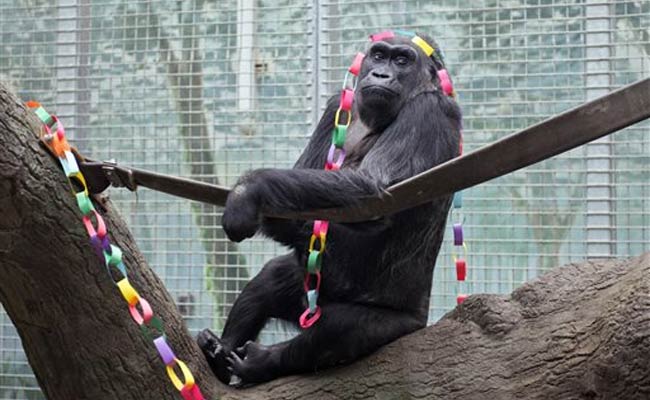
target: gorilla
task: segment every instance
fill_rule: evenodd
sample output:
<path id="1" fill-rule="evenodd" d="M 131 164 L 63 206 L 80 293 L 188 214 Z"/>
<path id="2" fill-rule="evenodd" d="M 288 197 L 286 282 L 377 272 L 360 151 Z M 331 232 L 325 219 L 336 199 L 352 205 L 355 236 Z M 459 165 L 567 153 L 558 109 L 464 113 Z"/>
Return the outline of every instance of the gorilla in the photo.
<path id="1" fill-rule="evenodd" d="M 369 197 L 385 196 L 387 187 L 458 156 L 461 138 L 461 112 L 453 97 L 440 50 L 431 38 L 416 33 L 387 31 L 373 36 L 360 67 L 345 142 L 339 152 L 347 155 L 339 168 L 322 169 L 327 162 L 336 121 L 340 120 L 339 95 L 332 97 L 306 148 L 292 169 L 259 169 L 248 172 L 239 179 L 228 197 L 222 220 L 224 230 L 230 239 L 237 242 L 261 233 L 289 247 L 290 253 L 270 260 L 247 285 L 234 303 L 220 337 L 206 329 L 199 334 L 197 341 L 216 376 L 223 382 L 244 386 L 267 381 L 284 375 L 308 372 L 353 361 L 404 335 L 424 327 L 427 322 L 433 271 L 444 233 L 452 196 L 440 197 L 430 202 L 392 215 L 357 224 L 329 223 L 326 248 L 322 241 L 322 270 L 315 274 L 307 272 L 313 221 L 287 220 L 264 215 L 354 205 Z M 302 324 L 302 333 L 285 342 L 264 346 L 254 342 L 269 317 Z M 313 299 L 305 295 L 317 280 L 319 310 L 314 318 Z M 308 305 L 309 315 L 314 325 L 304 324 L 301 316 Z"/>

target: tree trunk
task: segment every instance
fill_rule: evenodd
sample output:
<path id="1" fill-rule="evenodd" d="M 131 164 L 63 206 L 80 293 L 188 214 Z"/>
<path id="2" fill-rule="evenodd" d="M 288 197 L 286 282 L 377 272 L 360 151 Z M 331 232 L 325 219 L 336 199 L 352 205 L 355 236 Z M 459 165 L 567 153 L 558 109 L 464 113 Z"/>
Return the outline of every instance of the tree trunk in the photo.
<path id="1" fill-rule="evenodd" d="M 187 362 L 207 399 L 400 399 L 423 398 L 456 399 L 646 399 L 650 397 L 650 343 L 649 292 L 650 254 L 626 261 L 595 262 L 567 265 L 517 289 L 511 296 L 475 295 L 434 325 L 403 338 L 352 365 L 303 376 L 288 377 L 246 390 L 232 390 L 216 382 L 189 334 L 167 291 L 142 258 L 122 220 L 107 200 L 102 210 L 114 243 L 123 248 L 131 282 L 164 321 L 168 340 L 179 358 Z M 47 398 L 54 400 L 99 399 L 180 399 L 166 376 L 163 364 L 150 341 L 145 338 L 131 319 L 124 302 L 88 242 L 75 201 L 58 166 L 37 141 L 38 121 L 4 86 L 0 87 L 0 300 L 18 330 L 30 362 Z"/>

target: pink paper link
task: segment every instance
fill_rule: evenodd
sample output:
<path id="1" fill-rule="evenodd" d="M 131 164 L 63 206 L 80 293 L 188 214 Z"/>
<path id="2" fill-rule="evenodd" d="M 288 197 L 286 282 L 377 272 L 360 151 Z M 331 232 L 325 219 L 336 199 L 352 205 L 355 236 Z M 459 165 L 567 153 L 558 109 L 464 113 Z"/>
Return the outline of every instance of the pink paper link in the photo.
<path id="1" fill-rule="evenodd" d="M 447 70 L 443 69 L 438 71 L 438 75 L 443 92 L 450 97 L 453 93 L 453 85 Z"/>
<path id="2" fill-rule="evenodd" d="M 326 236 L 327 234 L 329 222 L 324 220 L 316 220 L 314 221 L 313 230 L 313 234 L 318 237 Z"/>
<path id="3" fill-rule="evenodd" d="M 394 38 L 395 36 L 394 32 L 389 30 L 388 30 L 386 31 L 385 31 L 370 35 L 370 39 L 372 42 L 381 41 L 387 39 Z"/>
<path id="4" fill-rule="evenodd" d="M 301 328 L 306 329 L 312 326 L 320 317 L 322 312 L 320 306 L 317 306 L 315 311 L 313 315 L 311 317 L 309 316 L 310 312 L 309 308 L 306 309 L 300 317 L 299 321 Z"/>
<path id="5" fill-rule="evenodd" d="M 129 305 L 129 311 L 131 315 L 133 320 L 139 325 L 149 322 L 153 316 L 153 311 L 149 303 L 144 298 L 140 297 L 139 299 L 139 303 L 142 309 L 142 315 L 136 307 L 137 303 L 133 305 Z"/>
<path id="6" fill-rule="evenodd" d="M 355 57 L 353 62 L 349 68 L 349 72 L 353 74 L 354 76 L 358 76 L 361 68 L 362 63 L 365 57 L 365 53 L 357 53 Z"/>

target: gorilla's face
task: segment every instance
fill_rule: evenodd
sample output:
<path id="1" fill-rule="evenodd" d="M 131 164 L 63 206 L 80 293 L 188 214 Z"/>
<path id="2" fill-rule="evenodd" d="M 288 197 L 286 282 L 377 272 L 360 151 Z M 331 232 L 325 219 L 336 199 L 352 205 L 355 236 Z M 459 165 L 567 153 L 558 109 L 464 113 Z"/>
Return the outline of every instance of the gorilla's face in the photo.
<path id="1" fill-rule="evenodd" d="M 373 130 L 378 130 L 382 129 L 393 121 L 406 101 L 414 95 L 425 90 L 433 89 L 432 74 L 433 63 L 418 46 L 412 43 L 409 39 L 401 37 L 396 37 L 383 41 L 374 42 L 370 47 L 363 62 L 359 79 L 355 100 L 360 117 L 364 124 Z"/>

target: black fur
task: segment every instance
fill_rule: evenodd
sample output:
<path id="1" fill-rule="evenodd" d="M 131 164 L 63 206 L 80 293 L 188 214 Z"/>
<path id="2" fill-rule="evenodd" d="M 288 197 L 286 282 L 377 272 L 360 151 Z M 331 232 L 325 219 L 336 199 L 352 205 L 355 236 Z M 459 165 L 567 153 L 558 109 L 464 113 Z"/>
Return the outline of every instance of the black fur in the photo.
<path id="1" fill-rule="evenodd" d="M 199 336 L 199 342 L 219 379 L 228 383 L 233 373 L 245 384 L 267 381 L 278 376 L 310 371 L 352 361 L 403 335 L 426 326 L 433 270 L 442 239 L 451 198 L 445 197 L 403 212 L 364 224 L 330 224 L 323 264 L 319 303 L 323 313 L 320 321 L 291 340 L 266 347 L 253 342 L 269 317 L 279 318 L 296 323 L 307 304 L 302 287 L 312 221 L 292 221 L 260 217 L 260 210 L 279 212 L 343 206 L 358 203 L 366 197 L 383 195 L 387 187 L 455 157 L 458 153 L 460 133 L 460 111 L 455 102 L 440 91 L 435 73 L 441 61 L 429 58 L 406 38 L 399 37 L 371 45 L 361 70 L 352 121 L 346 142 L 347 157 L 341 171 L 323 171 L 331 139 L 338 96 L 333 96 L 309 144 L 292 170 L 264 169 L 252 171 L 241 178 L 228 199 L 223 218 L 224 229 L 231 240 L 240 241 L 259 231 L 291 248 L 291 253 L 271 260 L 245 288 L 233 306 L 221 338 L 206 330 Z"/>

